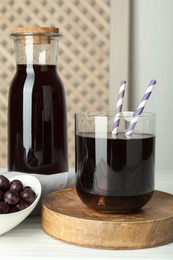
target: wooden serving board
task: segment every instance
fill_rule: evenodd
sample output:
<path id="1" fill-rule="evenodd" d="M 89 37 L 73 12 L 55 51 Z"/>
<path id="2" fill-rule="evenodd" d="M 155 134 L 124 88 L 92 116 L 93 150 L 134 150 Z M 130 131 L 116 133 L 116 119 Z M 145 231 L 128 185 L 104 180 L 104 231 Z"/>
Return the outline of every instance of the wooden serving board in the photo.
<path id="1" fill-rule="evenodd" d="M 58 239 L 77 245 L 97 248 L 114 249 L 132 249 L 152 247 L 168 243 L 173 241 L 173 195 L 159 191 L 155 191 L 151 201 L 137 213 L 125 214 L 117 214 L 99 213 L 87 208 L 80 200 L 77 195 L 75 189 L 67 189 L 58 192 L 50 193 L 44 200 L 42 206 L 42 219 L 41 224 L 44 231 L 48 234 Z"/>

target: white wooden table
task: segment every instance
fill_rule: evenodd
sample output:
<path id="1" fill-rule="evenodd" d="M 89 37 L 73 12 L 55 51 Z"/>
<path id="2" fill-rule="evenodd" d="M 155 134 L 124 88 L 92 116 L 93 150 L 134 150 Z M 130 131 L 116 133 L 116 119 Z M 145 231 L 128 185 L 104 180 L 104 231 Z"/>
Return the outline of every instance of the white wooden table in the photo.
<path id="1" fill-rule="evenodd" d="M 96 249 L 80 247 L 75 245 L 71 245 L 61 241 L 56 240 L 48 235 L 41 229 L 40 224 L 40 217 L 30 217 L 12 230 L 0 237 L 0 259 L 4 260 L 9 259 L 20 259 L 24 260 L 26 259 L 30 260 L 49 259 L 47 260 L 56 259 L 73 259 L 77 260 L 94 259 L 102 259 L 106 260 L 113 259 L 115 260 L 120 259 L 138 260 L 143 259 L 155 259 L 159 260 L 162 259 L 164 260 L 169 259 L 173 260 L 173 243 L 168 244 L 166 245 L 148 249 L 130 250 L 108 250 Z M 156 171 L 156 189 L 168 192 L 173 194 L 173 171 Z"/>

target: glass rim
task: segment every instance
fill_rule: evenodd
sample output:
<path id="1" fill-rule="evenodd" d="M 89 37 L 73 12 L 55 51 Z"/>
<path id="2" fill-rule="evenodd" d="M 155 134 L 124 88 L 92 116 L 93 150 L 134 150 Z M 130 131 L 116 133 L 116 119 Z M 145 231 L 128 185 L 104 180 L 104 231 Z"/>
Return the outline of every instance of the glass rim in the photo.
<path id="1" fill-rule="evenodd" d="M 111 110 L 109 111 L 99 111 L 87 112 L 89 111 L 83 112 L 76 112 L 75 114 L 75 118 L 76 116 L 97 117 L 115 117 L 115 111 Z M 133 117 L 133 116 L 135 112 L 136 111 L 122 111 L 119 116 L 119 117 L 123 118 L 124 117 Z M 149 117 L 155 117 L 156 115 L 155 113 L 151 112 L 144 112 L 138 116 L 142 118 Z"/>

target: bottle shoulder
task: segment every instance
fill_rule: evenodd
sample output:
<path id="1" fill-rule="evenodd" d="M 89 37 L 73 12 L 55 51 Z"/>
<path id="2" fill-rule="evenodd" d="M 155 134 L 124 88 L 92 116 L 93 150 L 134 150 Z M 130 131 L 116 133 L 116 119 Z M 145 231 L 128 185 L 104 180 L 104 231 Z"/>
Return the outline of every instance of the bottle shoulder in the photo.
<path id="1" fill-rule="evenodd" d="M 10 88 L 15 91 L 23 91 L 24 88 L 33 88 L 33 90 L 40 91 L 44 88 L 48 87 L 53 90 L 51 91 L 56 91 L 60 90 L 64 88 L 62 81 L 58 73 L 55 65 L 36 65 L 30 66 L 22 65 L 18 65 L 17 68 L 16 72 L 12 80 Z"/>

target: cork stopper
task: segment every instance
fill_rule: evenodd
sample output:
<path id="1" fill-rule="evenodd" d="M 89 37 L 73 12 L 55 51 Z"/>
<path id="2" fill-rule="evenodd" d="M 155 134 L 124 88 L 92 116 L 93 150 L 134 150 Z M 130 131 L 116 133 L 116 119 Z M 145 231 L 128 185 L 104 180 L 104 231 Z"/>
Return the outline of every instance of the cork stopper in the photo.
<path id="1" fill-rule="evenodd" d="M 50 37 L 60 36 L 59 32 L 59 28 L 51 27 L 17 27 L 11 35 L 13 37 L 20 37 L 21 44 L 22 43 L 27 44 L 27 37 L 28 39 L 32 37 L 33 37 L 33 43 L 39 44 L 40 43 L 50 43 Z"/>
<path id="2" fill-rule="evenodd" d="M 15 29 L 13 34 L 53 34 L 51 33 L 55 34 L 59 34 L 59 28 L 51 27 L 18 27 Z"/>

